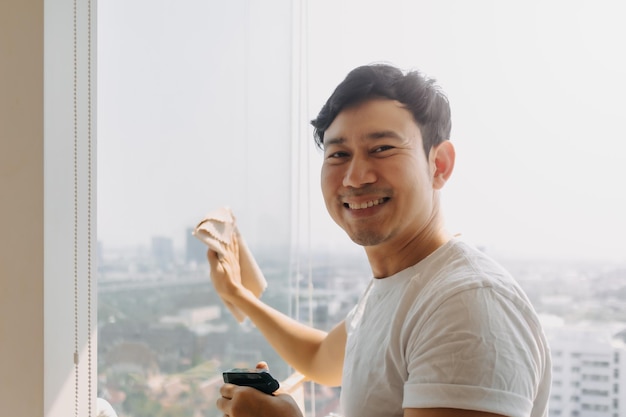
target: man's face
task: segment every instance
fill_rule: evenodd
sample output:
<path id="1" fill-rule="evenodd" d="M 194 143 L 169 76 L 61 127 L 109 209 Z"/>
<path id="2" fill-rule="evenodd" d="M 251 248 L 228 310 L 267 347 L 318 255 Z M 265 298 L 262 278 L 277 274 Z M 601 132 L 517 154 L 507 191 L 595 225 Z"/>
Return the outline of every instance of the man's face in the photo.
<path id="1" fill-rule="evenodd" d="M 343 228 L 355 243 L 365 246 L 373 246 L 389 243 L 402 246 L 424 233 L 428 233 L 436 208 L 432 178 L 434 166 L 430 166 L 423 149 L 421 133 L 410 112 L 397 101 L 375 98 L 341 111 L 326 131 L 324 138 L 324 160 L 321 172 L 321 184 L 326 206 L 331 216 L 338 225 Z"/>

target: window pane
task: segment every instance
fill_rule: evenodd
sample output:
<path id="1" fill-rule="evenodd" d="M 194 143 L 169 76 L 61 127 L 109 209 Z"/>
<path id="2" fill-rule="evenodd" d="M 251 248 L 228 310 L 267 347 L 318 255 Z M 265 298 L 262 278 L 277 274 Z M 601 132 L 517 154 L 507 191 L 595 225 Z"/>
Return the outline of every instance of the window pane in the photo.
<path id="1" fill-rule="evenodd" d="M 170 2 L 136 1 L 99 1 L 98 187 L 99 279 L 99 391 L 122 416 L 180 416 L 215 415 L 216 390 L 222 385 L 221 371 L 233 367 L 254 367 L 259 360 L 268 361 L 276 378 L 284 379 L 290 371 L 249 322 L 239 324 L 219 300 L 210 284 L 205 246 L 191 235 L 191 230 L 207 212 L 223 206 L 232 207 L 240 230 L 270 283 L 263 300 L 289 314 L 293 204 L 292 199 L 291 76 L 290 20 L 284 18 L 289 2 L 261 8 L 240 1 L 216 5 L 203 1 Z"/>
<path id="2" fill-rule="evenodd" d="M 620 179 L 626 177 L 624 126 L 625 65 L 618 40 L 624 39 L 623 8 L 533 1 L 520 4 L 391 1 L 382 9 L 377 2 L 316 0 L 311 2 L 118 1 L 99 2 L 98 91 L 100 284 L 99 317 L 100 389 L 124 415 L 187 415 L 194 407 L 211 416 L 214 390 L 220 385 L 219 369 L 266 360 L 280 379 L 290 372 L 249 323 L 239 325 L 217 299 L 208 280 L 203 246 L 189 236 L 189 229 L 208 211 L 227 204 L 234 209 L 241 229 L 270 284 L 264 299 L 270 305 L 326 330 L 344 317 L 370 276 L 366 258 L 328 218 L 319 188 L 320 155 L 312 150 L 311 130 L 304 127 L 349 70 L 364 63 L 387 61 L 406 69 L 417 68 L 438 79 L 451 101 L 457 161 L 454 174 L 442 193 L 449 230 L 477 243 L 512 272 L 544 318 L 555 356 L 551 415 L 579 415 L 613 404 L 624 404 L 624 366 L 622 341 L 626 340 L 624 221 L 626 199 Z M 338 390 L 315 387 L 308 395 L 321 416 L 336 411 Z"/>

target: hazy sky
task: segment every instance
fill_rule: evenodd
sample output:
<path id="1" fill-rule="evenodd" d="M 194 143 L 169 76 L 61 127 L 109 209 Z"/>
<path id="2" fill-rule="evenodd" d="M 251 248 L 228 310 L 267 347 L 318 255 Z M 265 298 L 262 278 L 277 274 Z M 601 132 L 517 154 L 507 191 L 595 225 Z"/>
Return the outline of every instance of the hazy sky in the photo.
<path id="1" fill-rule="evenodd" d="M 626 102 L 625 7 L 621 1 L 416 1 L 310 0 L 307 10 L 305 43 L 291 37 L 289 1 L 241 2 L 141 0 L 111 0 L 99 3 L 98 52 L 98 235 L 105 245 L 148 244 L 152 235 L 170 235 L 181 245 L 185 229 L 216 205 L 226 204 L 242 209 L 236 213 L 252 234 L 267 236 L 289 220 L 281 220 L 296 192 L 291 184 L 296 164 L 303 184 L 309 174 L 311 199 L 300 212 L 311 216 L 313 242 L 348 242 L 328 217 L 321 201 L 317 176 L 321 159 L 308 139 L 295 145 L 279 138 L 294 136 L 290 120 L 297 120 L 304 137 L 311 132 L 306 125 L 350 68 L 366 63 L 385 60 L 406 69 L 417 68 L 437 79 L 451 101 L 453 116 L 452 140 L 457 148 L 457 166 L 442 195 L 450 231 L 464 235 L 502 255 L 626 261 L 623 238 L 626 233 L 626 156 Z M 288 105 L 298 75 L 307 80 L 308 99 L 300 112 Z M 310 160 L 294 162 L 291 155 L 301 147 Z M 307 46 L 296 49 L 302 56 L 288 54 L 294 44 Z M 306 63 L 293 77 L 292 64 Z M 245 140 L 231 142 L 225 136 L 242 136 Z M 205 174 L 203 182 L 191 181 Z"/>

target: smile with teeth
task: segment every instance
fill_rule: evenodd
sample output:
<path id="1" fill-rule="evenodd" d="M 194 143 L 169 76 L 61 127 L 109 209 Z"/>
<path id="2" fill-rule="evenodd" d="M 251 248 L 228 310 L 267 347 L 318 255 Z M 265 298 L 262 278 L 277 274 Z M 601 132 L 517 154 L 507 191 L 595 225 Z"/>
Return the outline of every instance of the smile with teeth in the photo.
<path id="1" fill-rule="evenodd" d="M 381 204 L 386 201 L 386 198 L 379 198 L 381 199 L 373 200 L 361 203 L 344 203 L 344 206 L 353 210 L 358 210 L 367 208 L 375 206 Z"/>

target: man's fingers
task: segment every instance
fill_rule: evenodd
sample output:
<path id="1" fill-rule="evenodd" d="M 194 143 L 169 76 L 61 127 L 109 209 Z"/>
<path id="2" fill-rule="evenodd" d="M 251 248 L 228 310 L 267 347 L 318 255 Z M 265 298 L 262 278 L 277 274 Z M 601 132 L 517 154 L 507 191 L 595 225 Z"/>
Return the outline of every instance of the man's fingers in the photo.
<path id="1" fill-rule="evenodd" d="M 213 261 L 218 261 L 219 259 L 219 254 L 213 250 L 212 249 L 208 249 L 207 252 L 207 258 L 210 263 Z"/>
<path id="2" fill-rule="evenodd" d="M 256 366 L 256 369 L 259 370 L 265 370 L 269 371 L 269 367 L 267 363 L 268 362 L 263 361 L 259 361 Z"/>
<path id="3" fill-rule="evenodd" d="M 226 399 L 232 399 L 233 394 L 233 390 L 236 386 L 232 384 L 226 383 L 220 387 L 220 395 Z"/>

